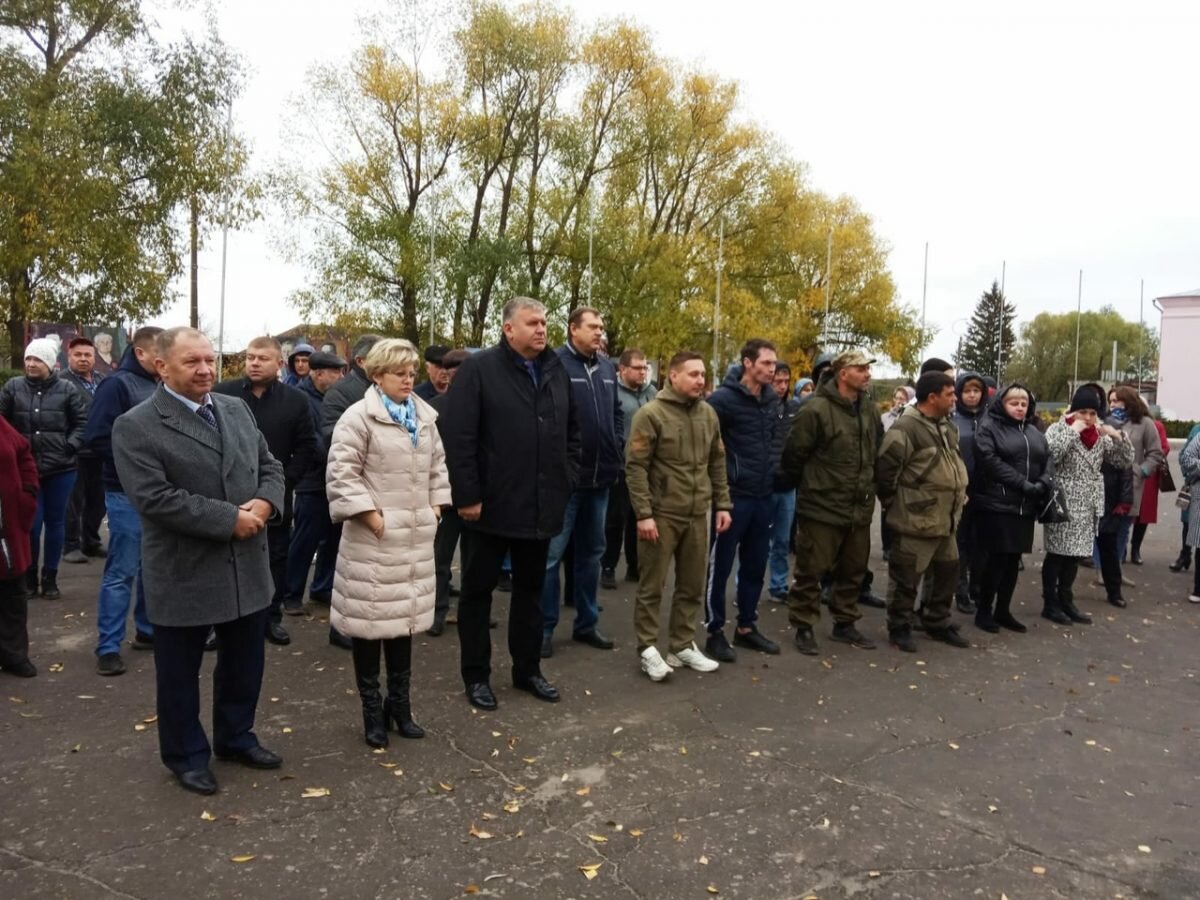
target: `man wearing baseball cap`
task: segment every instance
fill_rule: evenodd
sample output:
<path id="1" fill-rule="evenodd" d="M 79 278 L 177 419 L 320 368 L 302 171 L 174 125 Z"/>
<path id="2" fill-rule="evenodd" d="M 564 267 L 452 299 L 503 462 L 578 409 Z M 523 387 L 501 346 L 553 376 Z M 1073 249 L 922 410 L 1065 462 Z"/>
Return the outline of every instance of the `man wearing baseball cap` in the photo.
<path id="1" fill-rule="evenodd" d="M 832 639 L 863 649 L 874 649 L 874 642 L 857 631 L 859 588 L 868 567 L 871 523 L 875 507 L 874 468 L 882 427 L 879 412 L 867 395 L 874 360 L 861 351 L 852 349 L 837 356 L 821 378 L 817 389 L 797 415 L 784 450 L 781 469 L 786 480 L 797 486 L 797 545 L 795 578 L 788 595 L 790 621 L 797 629 L 794 640 L 798 650 L 807 655 L 820 654 L 812 629 L 820 618 L 820 582 L 826 572 L 833 576 L 830 606 L 834 622 Z"/>

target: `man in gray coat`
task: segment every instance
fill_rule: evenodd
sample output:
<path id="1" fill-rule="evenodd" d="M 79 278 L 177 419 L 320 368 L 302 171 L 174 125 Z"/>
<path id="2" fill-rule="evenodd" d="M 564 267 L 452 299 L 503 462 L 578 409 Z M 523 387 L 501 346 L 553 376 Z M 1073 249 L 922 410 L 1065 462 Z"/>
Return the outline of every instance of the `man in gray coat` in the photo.
<path id="1" fill-rule="evenodd" d="M 185 789 L 202 794 L 213 794 L 218 786 L 209 765 L 211 749 L 200 720 L 199 675 L 206 635 L 213 626 L 217 637 L 217 664 L 213 675 L 214 741 L 216 757 L 263 769 L 279 768 L 282 758 L 259 745 L 253 727 L 264 667 L 264 633 L 272 589 L 265 528 L 284 506 L 284 476 L 243 399 L 210 393 L 215 379 L 215 355 L 210 342 L 201 332 L 181 326 L 158 335 L 154 362 L 162 382 L 150 399 L 118 418 L 113 427 L 113 458 L 124 490 L 143 523 L 142 564 L 149 617 L 153 625 L 160 757 Z"/>

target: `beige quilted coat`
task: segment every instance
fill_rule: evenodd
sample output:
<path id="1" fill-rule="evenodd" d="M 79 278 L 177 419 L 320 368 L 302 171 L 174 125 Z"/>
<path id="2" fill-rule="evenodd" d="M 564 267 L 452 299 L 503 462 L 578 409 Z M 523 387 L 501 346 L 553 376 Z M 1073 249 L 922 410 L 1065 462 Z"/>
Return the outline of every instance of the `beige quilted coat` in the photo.
<path id="1" fill-rule="evenodd" d="M 344 523 L 335 570 L 330 624 L 344 634 L 355 638 L 380 639 L 412 635 L 428 630 L 433 621 L 435 596 L 434 542 L 438 521 L 433 507 L 450 506 L 451 494 L 443 447 L 435 423 L 437 412 L 414 394 L 418 425 L 418 444 L 414 449 L 409 431 L 391 421 L 374 386 L 342 415 L 334 429 L 327 468 L 327 493 L 332 521 Z M 380 510 L 384 520 L 383 536 L 377 539 L 367 526 L 352 517 L 372 509 Z"/>

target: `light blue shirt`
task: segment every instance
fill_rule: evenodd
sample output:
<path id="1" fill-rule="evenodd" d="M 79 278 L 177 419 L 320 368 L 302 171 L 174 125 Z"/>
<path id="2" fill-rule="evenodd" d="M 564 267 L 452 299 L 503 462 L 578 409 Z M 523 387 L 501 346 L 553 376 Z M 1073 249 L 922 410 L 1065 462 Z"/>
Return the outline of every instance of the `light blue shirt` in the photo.
<path id="1" fill-rule="evenodd" d="M 191 412 L 196 413 L 202 405 L 212 407 L 213 405 L 210 395 L 206 394 L 203 403 L 198 403 L 176 392 L 163 383 L 163 387 L 166 392 L 174 397 L 187 406 Z"/>

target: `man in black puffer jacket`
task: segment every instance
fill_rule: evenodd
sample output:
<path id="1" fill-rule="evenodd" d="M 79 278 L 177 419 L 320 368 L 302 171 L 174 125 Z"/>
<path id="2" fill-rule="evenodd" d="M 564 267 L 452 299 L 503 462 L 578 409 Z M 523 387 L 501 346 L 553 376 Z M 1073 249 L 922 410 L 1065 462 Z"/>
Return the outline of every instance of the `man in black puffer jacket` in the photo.
<path id="1" fill-rule="evenodd" d="M 986 408 L 987 386 L 982 376 L 972 372 L 962 372 L 956 380 L 956 406 L 950 417 L 959 434 L 960 453 L 968 472 L 968 497 L 972 496 L 976 484 L 975 465 L 975 435 L 981 416 Z M 955 594 L 955 602 L 958 610 L 965 614 L 974 614 L 979 595 L 983 561 L 981 536 L 977 532 L 976 506 L 969 502 L 963 511 L 956 536 L 959 555 L 959 580 Z"/>
<path id="2" fill-rule="evenodd" d="M 45 550 L 43 558 L 41 592 L 48 600 L 60 597 L 56 579 L 63 548 L 67 505 L 76 479 L 77 454 L 82 446 L 87 414 L 87 402 L 81 391 L 71 383 L 58 377 L 53 371 L 58 351 L 52 341 L 42 338 L 30 342 L 25 352 L 25 376 L 10 379 L 0 391 L 0 412 L 29 443 L 38 468 L 39 482 L 38 505 L 31 538 L 31 566 L 26 576 L 30 596 L 38 595 L 37 567 L 44 523 L 45 529 Z"/>
<path id="3" fill-rule="evenodd" d="M 155 326 L 146 326 L 136 331 L 116 370 L 101 383 L 94 396 L 84 436 L 85 445 L 101 460 L 109 531 L 109 544 L 97 604 L 97 670 L 100 675 L 117 676 L 126 670 L 120 654 L 131 600 L 136 582 L 137 598 L 134 610 L 136 632 L 132 647 L 143 650 L 153 650 L 153 629 L 148 617 L 144 588 L 141 579 L 141 519 L 125 493 L 115 466 L 112 445 L 112 431 L 116 419 L 153 395 L 158 381 L 154 361 L 154 343 L 163 329 Z"/>
<path id="4" fill-rule="evenodd" d="M 756 626 L 758 602 L 763 586 L 770 546 L 778 459 L 774 451 L 779 399 L 772 386 L 777 360 L 775 345 L 760 339 L 752 339 L 741 349 L 740 365 L 731 367 L 722 385 L 707 400 L 718 415 L 725 450 L 729 487 L 733 502 L 732 526 L 713 540 L 706 598 L 707 653 L 722 662 L 735 662 L 736 656 L 725 636 L 725 587 L 737 556 L 739 564 L 737 582 L 737 621 L 733 644 L 769 654 L 778 654 L 778 645 L 761 635 Z"/>

